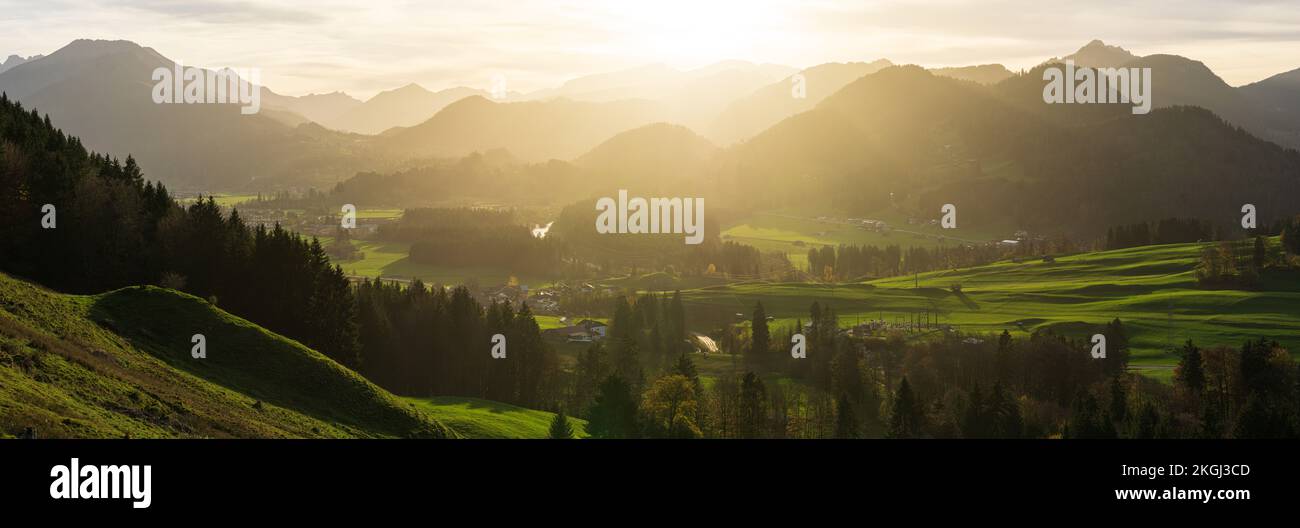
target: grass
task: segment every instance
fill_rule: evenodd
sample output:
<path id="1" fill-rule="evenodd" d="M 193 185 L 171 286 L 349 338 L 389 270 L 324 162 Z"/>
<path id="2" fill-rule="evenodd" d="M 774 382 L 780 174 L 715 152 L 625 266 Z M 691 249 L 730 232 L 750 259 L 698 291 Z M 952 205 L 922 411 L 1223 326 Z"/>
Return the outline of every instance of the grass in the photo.
<path id="1" fill-rule="evenodd" d="M 753 246 L 761 251 L 785 253 L 795 266 L 801 268 L 807 266 L 807 250 L 825 245 L 837 246 L 842 244 L 913 247 L 933 247 L 959 243 L 951 237 L 979 241 L 1008 237 L 1014 230 L 1003 226 L 992 230 L 977 231 L 969 229 L 944 230 L 936 226 L 906 225 L 906 215 L 892 212 L 872 219 L 887 221 L 895 230 L 891 232 L 879 232 L 841 223 L 816 220 L 820 213 L 792 211 L 790 212 L 756 214 L 723 227 L 721 235 L 724 239 Z"/>
<path id="2" fill-rule="evenodd" d="M 1049 329 L 1066 335 L 1089 336 L 1115 317 L 1123 320 L 1131 343 L 1133 365 L 1150 368 L 1155 377 L 1178 361 L 1168 348 L 1190 339 L 1202 346 L 1219 345 L 1239 346 L 1245 339 L 1263 337 L 1275 339 L 1294 352 L 1300 352 L 1300 273 L 1269 270 L 1259 290 L 1209 290 L 1197 288 L 1193 272 L 1201 244 L 1175 244 L 1082 254 L 1058 258 L 1054 264 L 1035 260 L 1022 263 L 1002 262 L 980 267 L 837 285 L 755 282 L 682 291 L 695 330 L 704 331 L 735 319 L 735 312 L 750 314 L 755 302 L 762 301 L 768 313 L 778 318 L 777 325 L 791 325 L 798 317 L 807 322 L 811 302 L 834 307 L 843 325 L 882 317 L 887 320 L 927 311 L 938 315 L 940 322 L 964 331 L 1001 333 L 1004 329 L 1021 336 L 1033 331 Z M 961 295 L 949 290 L 953 284 L 961 284 Z"/>
<path id="3" fill-rule="evenodd" d="M 357 219 L 391 219 L 400 218 L 403 213 L 404 209 L 363 209 L 365 208 L 357 210 Z"/>
<path id="4" fill-rule="evenodd" d="M 225 312 L 194 296 L 155 287 L 126 288 L 92 296 L 62 295 L 0 273 L 0 436 L 15 436 L 31 426 L 40 437 L 141 438 L 210 437 L 444 437 L 456 434 L 354 373 L 309 348 Z M 191 336 L 201 333 L 206 337 L 206 359 L 191 357 Z"/>
<path id="5" fill-rule="evenodd" d="M 463 436 L 470 438 L 495 439 L 539 439 L 547 437 L 554 413 L 528 409 L 494 401 L 459 397 L 435 397 L 431 398 L 403 398 L 423 413 L 451 427 Z M 586 437 L 586 420 L 568 417 L 577 438 Z"/>
<path id="6" fill-rule="evenodd" d="M 247 202 L 252 201 L 257 199 L 258 195 L 254 194 L 231 194 L 218 193 L 210 195 L 220 207 L 232 207 Z M 181 205 L 186 206 L 196 201 L 198 196 L 177 200 Z M 209 195 L 204 195 L 205 200 Z"/>

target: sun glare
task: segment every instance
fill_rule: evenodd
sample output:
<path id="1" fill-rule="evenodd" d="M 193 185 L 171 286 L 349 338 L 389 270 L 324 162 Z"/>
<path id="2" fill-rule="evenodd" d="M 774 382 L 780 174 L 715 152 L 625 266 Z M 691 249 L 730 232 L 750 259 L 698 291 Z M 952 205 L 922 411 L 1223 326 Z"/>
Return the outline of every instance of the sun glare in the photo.
<path id="1" fill-rule="evenodd" d="M 688 0 L 668 0 L 657 2 L 644 2 L 632 1 L 611 3 L 610 11 L 619 13 L 617 18 L 624 45 L 633 53 L 654 61 L 684 65 L 699 65 L 730 58 L 757 59 L 755 51 L 771 44 L 772 39 L 780 38 L 779 26 L 784 8 L 779 3 L 760 1 L 732 1 L 704 2 Z"/>

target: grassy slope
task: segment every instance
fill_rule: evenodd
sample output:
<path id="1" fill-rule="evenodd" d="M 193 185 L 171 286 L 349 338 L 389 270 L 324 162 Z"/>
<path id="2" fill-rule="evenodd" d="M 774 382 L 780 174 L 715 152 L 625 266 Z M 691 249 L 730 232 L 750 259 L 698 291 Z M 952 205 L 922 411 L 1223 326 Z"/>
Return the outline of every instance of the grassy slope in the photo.
<path id="1" fill-rule="evenodd" d="M 1034 260 L 1021 263 L 1003 262 L 968 269 L 920 274 L 918 288 L 913 288 L 918 277 L 900 277 L 832 287 L 812 284 L 752 283 L 693 290 L 683 293 L 693 319 L 705 324 L 734 321 L 734 312 L 749 313 L 755 301 L 762 300 L 769 314 L 791 321 L 801 316 L 805 321 L 812 301 L 833 305 L 845 325 L 882 316 L 887 320 L 925 309 L 941 313 L 941 323 L 954 324 L 961 330 L 999 332 L 1005 329 L 1024 335 L 1015 323 L 1021 322 L 1025 332 L 1046 328 L 1074 335 L 1090 335 L 1101 324 L 1118 316 L 1127 325 L 1135 366 L 1169 366 L 1178 359 L 1165 351 L 1166 344 L 1192 339 L 1202 345 L 1224 344 L 1236 346 L 1248 338 L 1264 336 L 1277 339 L 1292 351 L 1300 352 L 1300 276 L 1267 272 L 1262 286 L 1256 291 L 1197 289 L 1193 273 L 1200 244 L 1174 244 L 1074 255 L 1049 263 Z M 964 295 L 953 294 L 948 288 L 961 283 Z"/>
<path id="2" fill-rule="evenodd" d="M 448 425 L 464 436 L 471 438 L 504 439 L 534 439 L 547 437 L 553 413 L 523 408 L 503 403 L 472 398 L 452 397 L 436 397 L 432 398 L 403 398 L 415 404 L 416 408 L 437 420 Z M 585 436 L 586 420 L 568 417 L 578 439 Z"/>
<path id="3" fill-rule="evenodd" d="M 0 273 L 0 436 L 13 436 L 32 426 L 40 437 L 358 437 L 455 436 L 448 429 L 363 378 L 310 349 L 222 311 L 193 296 L 153 287 L 128 288 L 93 296 L 61 295 Z M 191 336 L 199 332 L 207 337 L 207 359 L 190 358 Z"/>

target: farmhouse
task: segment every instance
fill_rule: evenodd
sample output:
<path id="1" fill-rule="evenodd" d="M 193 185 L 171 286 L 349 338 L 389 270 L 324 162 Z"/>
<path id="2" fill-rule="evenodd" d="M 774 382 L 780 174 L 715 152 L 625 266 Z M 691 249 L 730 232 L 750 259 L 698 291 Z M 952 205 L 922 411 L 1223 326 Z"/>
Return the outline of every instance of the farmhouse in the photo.
<path id="1" fill-rule="evenodd" d="M 553 337 L 563 337 L 570 342 L 596 342 L 601 341 L 606 337 L 607 327 L 604 323 L 588 319 L 585 319 L 574 325 L 547 330 L 543 333 Z"/>

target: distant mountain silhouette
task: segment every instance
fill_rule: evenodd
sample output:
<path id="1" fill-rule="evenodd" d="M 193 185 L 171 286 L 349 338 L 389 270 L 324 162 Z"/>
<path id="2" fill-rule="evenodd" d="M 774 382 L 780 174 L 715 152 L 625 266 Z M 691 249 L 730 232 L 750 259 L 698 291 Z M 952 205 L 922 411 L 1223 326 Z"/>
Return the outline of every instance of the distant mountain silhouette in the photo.
<path id="1" fill-rule="evenodd" d="M 381 92 L 363 103 L 357 104 L 330 118 L 318 121 L 323 125 L 337 130 L 365 134 L 377 134 L 394 127 L 409 127 L 420 123 L 430 118 L 448 105 L 466 97 L 477 95 L 484 96 L 489 95 L 481 90 L 459 87 L 433 92 L 413 83 L 397 89 Z"/>
<path id="2" fill-rule="evenodd" d="M 1243 86 L 1237 89 L 1273 117 L 1276 127 L 1267 131 L 1265 135 L 1270 135 L 1279 140 L 1285 145 L 1300 146 L 1300 69 L 1275 75 L 1264 80 Z"/>
<path id="3" fill-rule="evenodd" d="M 565 99 L 498 103 L 479 96 L 471 96 L 451 104 L 423 123 L 404 129 L 393 130 L 377 139 L 378 144 L 385 152 L 408 157 L 458 157 L 477 151 L 505 149 L 522 161 L 544 161 L 550 159 L 572 159 L 617 133 L 653 122 L 663 111 L 657 104 L 644 101 L 584 102 Z"/>
<path id="4" fill-rule="evenodd" d="M 706 136 L 722 146 L 748 138 L 792 115 L 811 109 L 823 99 L 853 81 L 892 65 L 888 60 L 879 60 L 869 63 L 827 63 L 798 72 L 803 75 L 805 98 L 794 98 L 794 77 L 790 76 L 761 88 L 731 103 L 708 128 Z"/>
<path id="5" fill-rule="evenodd" d="M 705 130 L 733 102 L 763 87 L 788 76 L 797 70 L 786 66 L 769 64 L 756 64 L 745 61 L 729 60 L 690 70 L 679 70 L 658 64 L 581 77 L 566 82 L 557 88 L 529 93 L 522 98 L 530 100 L 543 100 L 560 97 L 580 101 L 605 102 L 636 99 L 658 103 L 661 109 L 659 120 L 681 124 L 698 131 Z"/>
<path id="6" fill-rule="evenodd" d="M 1300 92 L 1288 84 L 1289 74 L 1280 74 L 1271 79 L 1257 83 L 1251 88 L 1233 88 L 1201 62 L 1176 55 L 1159 54 L 1142 57 L 1137 56 L 1120 47 L 1107 45 L 1095 39 L 1074 53 L 1058 59 L 1051 59 L 1043 64 L 1060 63 L 1067 59 L 1074 60 L 1077 65 L 1092 67 L 1122 67 L 1151 68 L 1153 79 L 1153 105 L 1158 108 L 1185 105 L 1198 106 L 1212 111 L 1229 122 L 1247 129 L 1259 137 L 1290 147 L 1300 148 L 1300 121 L 1283 109 L 1300 107 Z M 1026 83 L 1038 83 L 1038 91 L 1043 86 L 1039 75 L 1025 80 Z M 1291 97 L 1286 97 L 1289 86 Z"/>
<path id="7" fill-rule="evenodd" d="M 77 40 L 43 58 L 0 73 L 0 90 L 32 109 L 49 114 L 55 126 L 81 138 L 88 148 L 122 158 L 132 154 L 151 178 L 162 181 L 175 190 L 239 189 L 258 179 L 303 176 L 317 179 L 346 177 L 371 164 L 349 137 L 309 126 L 293 127 L 283 124 L 287 117 L 273 109 L 254 115 L 242 115 L 236 104 L 154 104 L 151 98 L 153 69 L 160 67 L 172 68 L 173 62 L 152 49 L 127 41 Z"/>
<path id="8" fill-rule="evenodd" d="M 343 92 L 337 92 L 296 96 L 288 96 L 277 94 L 263 87 L 263 107 L 291 112 L 311 121 L 321 124 L 328 123 L 339 116 L 361 105 L 361 101 Z"/>
<path id="9" fill-rule="evenodd" d="M 0 64 L 0 73 L 13 68 L 24 63 L 32 61 L 43 57 L 44 56 L 40 54 L 25 58 L 17 55 L 9 55 L 7 59 Z"/>
<path id="10" fill-rule="evenodd" d="M 565 98 L 582 101 L 611 101 L 629 99 L 661 100 L 675 97 L 685 88 L 706 79 L 742 79 L 753 84 L 745 93 L 790 74 L 795 70 L 786 66 L 767 64 L 755 64 L 744 61 L 724 61 L 692 70 L 680 70 L 661 64 L 651 64 L 615 71 L 582 76 L 567 81 L 557 88 L 541 90 L 526 94 L 521 98 L 529 100 Z"/>
<path id="11" fill-rule="evenodd" d="M 1184 107 L 1158 109 L 1145 116 L 1131 115 L 1126 108 L 1112 108 L 1105 113 L 1076 113 L 1083 106 L 1114 107 L 1118 105 L 1051 105 L 1027 103 L 1010 81 L 989 88 L 936 76 L 917 67 L 893 67 L 865 77 L 843 88 L 810 111 L 794 116 L 725 153 L 718 187 L 752 189 L 732 196 L 756 208 L 827 205 L 855 214 L 870 215 L 897 209 L 920 217 L 934 217 L 943 203 L 956 203 L 971 226 L 1010 221 L 1026 228 L 1071 230 L 1092 235 L 1109 225 L 1170 217 L 1230 217 L 1248 202 L 1277 217 L 1296 212 L 1299 189 L 1300 154 L 1246 134 L 1204 109 Z"/>
<path id="12" fill-rule="evenodd" d="M 1095 68 L 1102 67 L 1119 67 L 1139 57 L 1121 47 L 1108 45 L 1100 40 L 1093 40 L 1073 53 L 1057 59 L 1051 59 L 1045 62 L 1061 62 L 1072 61 L 1077 65 Z"/>
<path id="13" fill-rule="evenodd" d="M 989 85 L 996 84 L 1013 76 L 1013 73 L 1000 64 L 987 64 L 974 66 L 956 67 L 934 68 L 929 70 L 936 75 L 975 82 L 981 84 Z"/>
<path id="14" fill-rule="evenodd" d="M 699 181 L 708 177 L 709 164 L 717 154 L 719 148 L 686 127 L 664 123 L 655 123 L 621 133 L 610 138 L 575 160 L 575 164 L 589 172 L 589 182 L 599 182 L 609 188 L 634 186 L 642 192 L 674 190 L 679 193 L 698 185 Z"/>

